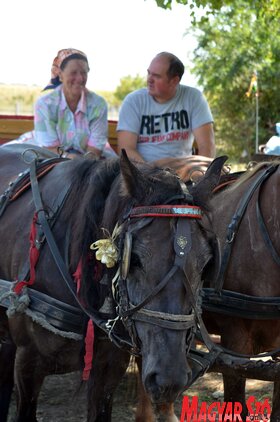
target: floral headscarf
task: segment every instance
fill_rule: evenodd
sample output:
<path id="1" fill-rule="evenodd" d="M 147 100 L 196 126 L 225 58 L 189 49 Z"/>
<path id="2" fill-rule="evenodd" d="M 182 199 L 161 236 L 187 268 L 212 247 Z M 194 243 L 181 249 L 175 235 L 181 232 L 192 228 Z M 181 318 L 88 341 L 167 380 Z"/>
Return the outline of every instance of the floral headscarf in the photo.
<path id="1" fill-rule="evenodd" d="M 79 54 L 85 57 L 86 61 L 88 59 L 87 58 L 86 54 L 79 50 L 71 48 L 67 48 L 69 49 L 63 49 L 58 51 L 57 55 L 54 59 L 52 64 L 51 73 L 51 79 L 49 83 L 44 89 L 44 90 L 51 89 L 57 87 L 61 83 L 59 80 L 59 70 L 60 72 L 62 62 L 67 58 L 73 55 L 74 54 Z"/>

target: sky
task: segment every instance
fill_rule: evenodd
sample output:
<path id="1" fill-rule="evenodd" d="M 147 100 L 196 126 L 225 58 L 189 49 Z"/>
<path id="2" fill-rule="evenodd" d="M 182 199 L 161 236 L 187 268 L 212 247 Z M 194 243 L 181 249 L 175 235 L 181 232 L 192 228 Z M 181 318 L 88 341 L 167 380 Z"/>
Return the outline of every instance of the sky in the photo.
<path id="1" fill-rule="evenodd" d="M 83 51 L 87 54 L 90 67 L 87 88 L 98 91 L 114 91 L 122 78 L 129 75 L 134 76 L 139 75 L 145 77 L 151 60 L 158 52 L 169 51 L 178 56 L 187 67 L 190 62 L 190 54 L 195 46 L 195 40 L 189 35 L 185 37 L 185 31 L 190 25 L 189 8 L 175 3 L 170 11 L 159 8 L 154 0 L 13 0 L 11 1 L 2 1 L 1 8 L 0 42 L 1 50 L 0 83 L 9 84 L 17 84 L 36 85 L 44 87 L 50 79 L 50 71 L 52 62 L 58 50 L 72 47 Z M 195 78 L 186 70 L 181 82 L 192 86 L 196 86 Z"/>

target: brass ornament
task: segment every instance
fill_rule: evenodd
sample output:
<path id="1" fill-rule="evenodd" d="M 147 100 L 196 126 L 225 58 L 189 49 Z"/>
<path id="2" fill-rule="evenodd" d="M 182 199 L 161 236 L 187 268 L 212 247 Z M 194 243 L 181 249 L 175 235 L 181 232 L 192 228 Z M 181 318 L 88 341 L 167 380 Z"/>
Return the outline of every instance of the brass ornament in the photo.
<path id="1" fill-rule="evenodd" d="M 182 249 L 186 249 L 185 248 L 188 242 L 186 237 L 184 236 L 180 236 L 177 238 L 177 242 L 178 246 Z"/>

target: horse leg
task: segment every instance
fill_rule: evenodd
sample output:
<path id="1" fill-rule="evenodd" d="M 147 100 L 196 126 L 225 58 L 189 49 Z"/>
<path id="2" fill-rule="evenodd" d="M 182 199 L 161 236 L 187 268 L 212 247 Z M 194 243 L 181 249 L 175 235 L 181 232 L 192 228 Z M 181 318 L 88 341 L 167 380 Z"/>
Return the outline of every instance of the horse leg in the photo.
<path id="1" fill-rule="evenodd" d="M 234 373 L 230 375 L 223 375 L 224 395 L 224 402 L 235 403 L 239 402 L 242 406 L 242 420 L 246 421 L 247 411 L 245 393 L 246 379 L 236 376 Z"/>
<path id="2" fill-rule="evenodd" d="M 16 350 L 15 346 L 10 339 L 6 339 L 0 346 L 0 422 L 6 422 L 8 415 L 10 402 L 14 384 L 14 363 Z"/>
<path id="3" fill-rule="evenodd" d="M 279 422 L 280 420 L 280 381 L 275 381 L 274 384 L 273 394 L 272 407 L 272 412 L 270 417 L 270 421 L 273 422 Z"/>
<path id="4" fill-rule="evenodd" d="M 101 337 L 96 336 L 95 339 L 92 368 L 88 384 L 88 411 L 87 422 L 111 422 L 112 407 L 113 401 L 113 394 L 122 377 L 125 373 L 129 363 L 130 357 L 129 353 L 118 348 L 106 337 L 104 335 Z M 97 334 L 98 329 L 96 329 Z"/>
<path id="5" fill-rule="evenodd" d="M 35 348 L 30 346 L 21 346 L 17 347 L 15 363 L 14 377 L 15 381 L 15 388 L 17 407 L 17 414 L 14 422 L 37 422 L 36 415 L 38 396 L 46 374 L 42 370 L 42 362 Z"/>
<path id="6" fill-rule="evenodd" d="M 138 422 L 154 422 L 155 418 L 153 408 L 151 402 L 151 401 L 144 388 L 141 378 L 142 367 L 142 363 L 141 358 L 136 357 L 138 358 L 135 359 L 138 369 L 138 401 L 136 411 L 135 421 Z"/>
<path id="7" fill-rule="evenodd" d="M 135 421 L 138 422 L 179 422 L 179 421 L 174 412 L 174 403 L 167 403 L 155 406 L 154 410 L 151 401 L 144 388 L 143 384 L 141 380 L 141 375 L 142 365 L 141 358 L 136 358 L 136 361 L 138 369 L 138 400 L 136 413 L 136 417 Z"/>

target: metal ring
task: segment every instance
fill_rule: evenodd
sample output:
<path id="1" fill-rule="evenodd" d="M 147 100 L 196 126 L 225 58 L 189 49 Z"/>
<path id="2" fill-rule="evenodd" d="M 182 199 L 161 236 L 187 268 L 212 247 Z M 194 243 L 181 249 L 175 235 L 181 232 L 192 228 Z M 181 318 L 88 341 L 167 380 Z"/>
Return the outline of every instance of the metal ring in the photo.
<path id="1" fill-rule="evenodd" d="M 22 155 L 23 159 L 23 161 L 27 164 L 29 164 L 33 161 L 37 159 L 39 159 L 39 155 L 37 151 L 31 148 L 27 148 L 29 149 L 24 150 L 21 155 Z M 32 156 L 30 160 L 28 160 L 25 156 L 27 152 L 32 152 L 35 157 L 33 158 Z"/>
<path id="2" fill-rule="evenodd" d="M 197 183 L 197 181 L 196 181 L 192 178 L 192 174 L 195 172 L 198 172 L 202 174 L 203 177 L 205 175 L 205 171 L 201 169 L 198 166 L 197 168 L 195 167 L 191 170 L 190 171 L 189 176 L 189 180 L 193 183 Z"/>

